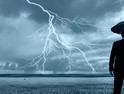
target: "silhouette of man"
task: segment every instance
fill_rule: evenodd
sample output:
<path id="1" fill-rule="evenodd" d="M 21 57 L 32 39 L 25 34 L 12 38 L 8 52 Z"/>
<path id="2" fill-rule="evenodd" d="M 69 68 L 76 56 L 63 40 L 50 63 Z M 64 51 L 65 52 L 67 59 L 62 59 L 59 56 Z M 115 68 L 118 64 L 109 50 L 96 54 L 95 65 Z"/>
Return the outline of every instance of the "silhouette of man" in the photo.
<path id="1" fill-rule="evenodd" d="M 124 72 L 124 31 L 121 32 L 122 40 L 117 41 L 113 43 L 113 46 L 111 52 L 109 64 L 109 70 L 111 75 L 114 75 L 114 87 L 113 94 L 121 94 L 121 89 L 123 84 Z"/>

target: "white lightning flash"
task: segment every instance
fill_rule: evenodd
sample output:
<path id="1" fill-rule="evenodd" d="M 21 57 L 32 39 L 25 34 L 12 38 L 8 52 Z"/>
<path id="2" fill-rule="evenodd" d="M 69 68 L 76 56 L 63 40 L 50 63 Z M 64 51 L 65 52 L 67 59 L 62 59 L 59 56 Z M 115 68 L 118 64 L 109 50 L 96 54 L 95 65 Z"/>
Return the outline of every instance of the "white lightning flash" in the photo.
<path id="1" fill-rule="evenodd" d="M 80 28 L 82 28 L 79 26 L 83 25 L 87 25 L 95 27 L 97 26 L 90 24 L 85 24 L 82 22 L 76 21 L 74 20 L 72 21 L 67 18 L 63 18 L 61 17 L 57 14 L 48 10 L 44 9 L 44 7 L 39 4 L 29 1 L 31 0 L 26 0 L 29 4 L 34 5 L 40 8 L 41 8 L 44 13 L 48 14 L 49 17 L 48 22 L 48 34 L 45 40 L 45 45 L 44 45 L 42 53 L 39 56 L 32 58 L 32 61 L 24 67 L 33 66 L 37 66 L 37 70 L 40 70 L 39 65 L 40 64 L 42 64 L 42 73 L 44 73 L 45 69 L 45 65 L 47 58 L 48 54 L 49 56 L 50 51 L 46 51 L 52 47 L 49 47 L 50 44 L 54 45 L 57 48 L 61 49 L 63 53 L 64 56 L 68 58 L 68 71 L 71 71 L 72 69 L 72 65 L 71 61 L 72 61 L 71 57 L 70 57 L 72 50 L 76 50 L 80 52 L 81 53 L 83 58 L 84 58 L 86 62 L 90 67 L 91 68 L 93 73 L 97 73 L 96 72 L 94 68 L 90 62 L 88 60 L 85 54 L 85 52 L 84 52 L 79 48 L 73 45 L 77 43 L 67 44 L 61 41 L 57 33 L 56 32 L 53 22 L 53 21 L 56 16 L 56 19 L 60 21 L 66 25 L 68 24 L 66 23 L 73 23 Z M 52 35 L 54 35 L 57 42 L 57 43 L 49 37 Z M 83 44 L 85 44 L 89 49 L 93 49 L 88 45 L 87 46 L 84 42 Z M 45 28 L 43 27 L 41 28 L 37 31 L 37 32 L 43 28 Z M 64 51 L 66 50 L 68 53 L 68 54 Z M 54 48 L 53 48 L 54 50 L 56 49 Z"/>

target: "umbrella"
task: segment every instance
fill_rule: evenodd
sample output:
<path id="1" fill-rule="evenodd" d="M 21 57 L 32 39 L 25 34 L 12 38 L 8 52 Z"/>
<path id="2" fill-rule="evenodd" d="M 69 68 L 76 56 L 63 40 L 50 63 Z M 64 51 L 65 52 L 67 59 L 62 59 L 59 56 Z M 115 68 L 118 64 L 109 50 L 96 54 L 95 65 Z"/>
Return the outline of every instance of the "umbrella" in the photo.
<path id="1" fill-rule="evenodd" d="M 122 34 L 121 33 L 124 29 L 124 21 L 123 21 L 121 22 L 120 22 L 111 28 L 111 31 L 118 34 Z"/>

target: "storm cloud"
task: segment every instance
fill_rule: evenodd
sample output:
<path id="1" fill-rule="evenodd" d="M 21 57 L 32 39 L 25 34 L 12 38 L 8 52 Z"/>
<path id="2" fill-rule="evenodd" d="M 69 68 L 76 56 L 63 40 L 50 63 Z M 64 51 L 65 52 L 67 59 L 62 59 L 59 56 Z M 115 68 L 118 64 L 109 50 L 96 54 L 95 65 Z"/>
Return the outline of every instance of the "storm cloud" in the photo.
<path id="1" fill-rule="evenodd" d="M 67 25 L 61 21 L 54 15 L 55 17 L 53 21 L 53 24 L 58 35 L 60 40 L 66 44 L 70 44 L 82 50 L 85 54 L 88 60 L 96 70 L 98 72 L 107 72 L 108 65 L 111 48 L 113 42 L 119 39 L 121 39 L 120 35 L 113 34 L 110 30 L 111 27 L 117 23 L 123 20 L 124 13 L 122 9 L 123 1 L 121 3 L 117 0 L 101 0 L 103 1 L 97 0 L 29 0 L 38 4 L 39 4 L 45 8 L 45 9 L 55 13 L 61 17 L 66 18 L 72 21 L 72 22 L 67 21 Z M 28 73 L 37 71 L 37 66 L 28 67 L 24 68 L 21 70 L 19 68 L 31 62 L 29 58 L 37 56 L 43 51 L 44 43 L 45 45 L 45 40 L 48 34 L 48 26 L 38 32 L 37 33 L 38 29 L 45 25 L 48 25 L 48 21 L 49 17 L 47 13 L 43 12 L 39 7 L 29 4 L 26 0 L 0 0 L 0 68 L 7 70 L 17 70 L 24 71 Z M 67 72 L 69 63 L 68 58 L 63 56 L 61 49 L 55 48 L 54 50 L 52 49 L 50 54 L 48 55 L 47 60 L 45 66 L 46 70 L 54 73 L 59 72 Z M 71 54 L 72 71 L 83 72 L 92 72 L 91 68 L 87 63 L 85 59 L 82 55 L 78 50 L 71 49 L 72 53 Z M 57 45 L 62 46 L 56 39 L 54 35 L 50 37 Z M 42 63 L 38 65 L 42 71 Z M 74 23 L 75 20 L 78 23 Z M 51 48 L 53 47 L 55 46 L 51 46 Z"/>

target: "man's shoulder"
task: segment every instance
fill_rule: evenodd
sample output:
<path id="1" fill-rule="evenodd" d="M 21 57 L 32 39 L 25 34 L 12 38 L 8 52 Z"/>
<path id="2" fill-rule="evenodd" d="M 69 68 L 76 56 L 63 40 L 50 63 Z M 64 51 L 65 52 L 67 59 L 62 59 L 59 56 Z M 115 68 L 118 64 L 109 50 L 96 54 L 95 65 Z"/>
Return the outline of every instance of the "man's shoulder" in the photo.
<path id="1" fill-rule="evenodd" d="M 120 43 L 122 40 L 117 40 L 119 41 L 115 41 L 114 44 Z"/>
<path id="2" fill-rule="evenodd" d="M 122 40 L 117 40 L 119 41 L 116 41 L 112 44 L 114 45 L 118 45 L 122 43 Z"/>

